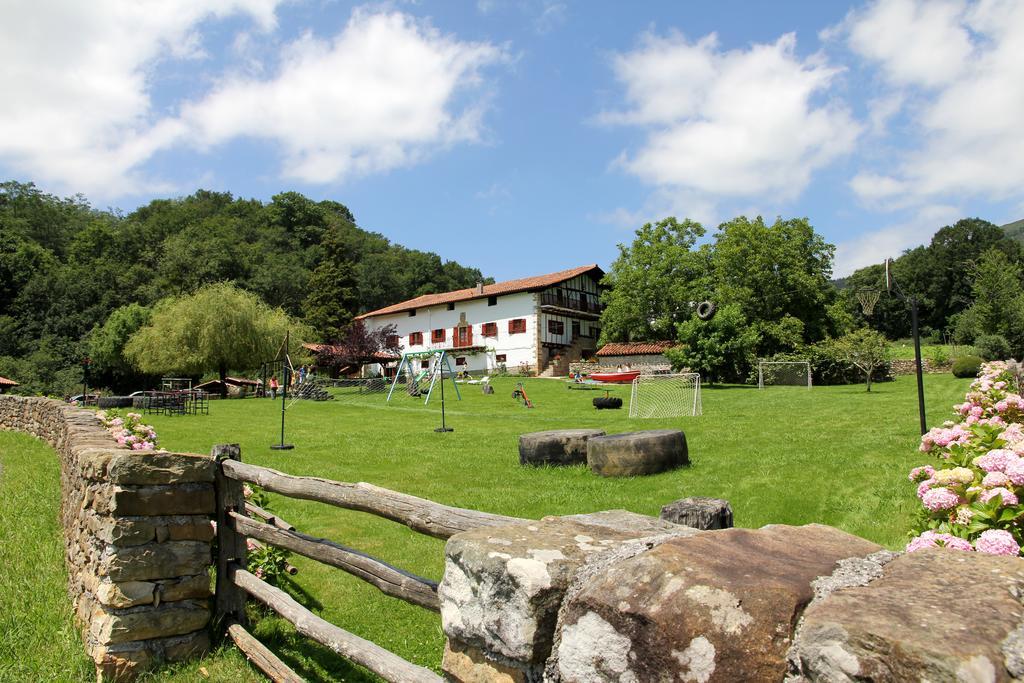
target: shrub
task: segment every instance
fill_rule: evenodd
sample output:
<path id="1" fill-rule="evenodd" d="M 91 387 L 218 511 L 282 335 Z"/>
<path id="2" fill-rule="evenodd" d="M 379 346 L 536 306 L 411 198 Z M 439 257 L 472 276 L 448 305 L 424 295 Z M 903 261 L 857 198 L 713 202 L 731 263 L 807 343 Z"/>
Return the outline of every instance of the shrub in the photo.
<path id="1" fill-rule="evenodd" d="M 953 364 L 952 369 L 952 374 L 959 378 L 968 378 L 977 376 L 983 363 L 983 359 L 977 356 L 965 356 L 957 359 Z"/>
<path id="2" fill-rule="evenodd" d="M 908 477 L 916 486 L 921 505 L 912 539 L 906 548 L 908 552 L 938 546 L 950 549 L 1017 556 L 1024 538 L 1024 504 L 1024 400 L 1020 394 L 1022 371 L 1016 363 L 992 362 L 984 365 L 962 403 L 954 406 L 955 421 L 948 421 L 923 435 L 919 451 L 937 456 L 937 464 L 915 467 Z"/>
<path id="3" fill-rule="evenodd" d="M 838 354 L 837 350 L 829 343 L 823 342 L 792 352 L 779 353 L 766 360 L 779 361 L 807 360 L 811 364 L 813 383 L 817 386 L 856 384 L 864 382 L 864 373 L 854 365 Z M 872 382 L 892 381 L 891 363 L 887 362 L 874 372 Z M 757 383 L 757 369 L 755 364 L 748 382 Z"/>
<path id="4" fill-rule="evenodd" d="M 1001 335 L 995 334 L 978 336 L 974 343 L 977 355 L 987 361 L 1004 360 L 1011 356 L 1011 349 L 1010 344 L 1006 338 Z"/>
<path id="5" fill-rule="evenodd" d="M 945 346 L 936 346 L 932 352 L 931 359 L 934 365 L 939 367 L 946 366 L 950 361 L 950 356 Z"/>

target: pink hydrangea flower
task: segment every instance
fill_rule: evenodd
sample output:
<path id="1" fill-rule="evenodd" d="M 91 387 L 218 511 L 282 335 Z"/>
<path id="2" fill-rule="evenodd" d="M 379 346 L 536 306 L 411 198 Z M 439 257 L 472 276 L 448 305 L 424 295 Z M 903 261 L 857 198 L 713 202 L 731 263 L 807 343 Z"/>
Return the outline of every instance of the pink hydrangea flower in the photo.
<path id="1" fill-rule="evenodd" d="M 966 540 L 947 534 L 927 530 L 920 535 L 909 542 L 906 547 L 906 552 L 914 552 L 923 548 L 936 547 L 945 547 L 951 549 L 962 551 L 969 551 L 973 550 L 971 544 Z"/>
<path id="2" fill-rule="evenodd" d="M 945 487 L 936 487 L 925 492 L 921 499 L 924 506 L 931 511 L 946 510 L 957 506 L 960 502 L 960 498 L 957 494 Z"/>
<path id="3" fill-rule="evenodd" d="M 1021 549 L 1010 532 L 1003 530 L 992 529 L 982 532 L 974 544 L 976 551 L 996 555 L 1017 556 Z"/>
<path id="4" fill-rule="evenodd" d="M 996 471 L 986 474 L 982 481 L 982 485 L 987 488 L 1002 487 L 1008 486 L 1011 482 L 1010 478 L 1005 473 Z"/>
<path id="5" fill-rule="evenodd" d="M 917 496 L 922 499 L 926 492 L 928 492 L 935 483 L 934 479 L 929 479 L 920 483 L 917 489 Z"/>
<path id="6" fill-rule="evenodd" d="M 980 496 L 981 502 L 988 502 L 997 495 L 1001 496 L 1002 505 L 1005 506 L 1017 505 L 1019 501 L 1015 493 L 1003 487 L 997 487 L 984 491 Z"/>
<path id="7" fill-rule="evenodd" d="M 1014 485 L 1019 486 L 1024 485 L 1024 459 L 1018 458 L 1016 460 L 1009 462 L 1005 468 L 1005 472 L 1009 479 Z"/>
<path id="8" fill-rule="evenodd" d="M 993 449 L 984 455 L 974 459 L 973 464 L 987 472 L 999 471 L 1004 472 L 1009 464 L 1021 460 L 1013 451 L 1005 449 Z"/>
<path id="9" fill-rule="evenodd" d="M 922 479 L 932 478 L 936 470 L 930 465 L 926 465 L 913 468 L 909 475 L 909 480 L 912 482 L 916 482 Z"/>

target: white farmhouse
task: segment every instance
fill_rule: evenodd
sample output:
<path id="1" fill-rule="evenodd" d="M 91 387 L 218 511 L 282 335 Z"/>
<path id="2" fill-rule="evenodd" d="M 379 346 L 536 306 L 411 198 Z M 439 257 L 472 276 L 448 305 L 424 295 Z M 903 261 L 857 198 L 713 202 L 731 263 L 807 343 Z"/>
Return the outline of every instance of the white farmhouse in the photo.
<path id="1" fill-rule="evenodd" d="M 443 293 L 425 295 L 358 316 L 371 330 L 395 324 L 399 344 L 405 352 L 445 350 L 453 357 L 456 368 L 482 375 L 504 367 L 507 371 L 555 376 L 569 373 L 569 362 L 593 356 L 600 330 L 599 323 L 601 311 L 599 282 L 605 273 L 596 265 L 588 265 L 554 273 Z M 428 368 L 430 360 L 418 360 L 416 367 Z"/>

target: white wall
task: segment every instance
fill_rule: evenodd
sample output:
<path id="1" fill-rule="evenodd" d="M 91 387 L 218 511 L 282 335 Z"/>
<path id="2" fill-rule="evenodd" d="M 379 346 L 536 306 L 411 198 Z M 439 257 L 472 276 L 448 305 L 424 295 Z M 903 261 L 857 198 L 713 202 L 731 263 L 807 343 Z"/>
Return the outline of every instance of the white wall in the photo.
<path id="1" fill-rule="evenodd" d="M 396 326 L 400 345 L 404 352 L 424 351 L 436 348 L 449 350 L 454 367 L 456 357 L 466 357 L 466 365 L 458 368 L 476 372 L 491 371 L 497 366 L 496 356 L 503 353 L 506 357 L 505 366 L 510 371 L 517 371 L 523 362 L 536 371 L 537 325 L 537 311 L 536 294 L 527 292 L 499 295 L 495 306 L 488 306 L 486 297 L 469 301 L 456 302 L 453 310 L 449 311 L 446 304 L 417 309 L 415 316 L 410 317 L 407 312 L 377 316 L 363 320 L 369 329 L 377 329 L 392 324 Z M 453 330 L 459 323 L 464 312 L 467 325 L 472 325 L 472 345 L 486 347 L 486 353 L 464 354 L 453 348 Z M 510 335 L 508 321 L 519 318 L 526 319 L 526 332 Z M 431 332 L 435 329 L 444 329 L 447 335 L 444 343 L 431 344 Z M 497 337 L 484 337 L 482 333 L 483 323 L 497 323 Z M 409 344 L 409 334 L 420 331 L 423 335 L 423 344 L 414 346 Z"/>

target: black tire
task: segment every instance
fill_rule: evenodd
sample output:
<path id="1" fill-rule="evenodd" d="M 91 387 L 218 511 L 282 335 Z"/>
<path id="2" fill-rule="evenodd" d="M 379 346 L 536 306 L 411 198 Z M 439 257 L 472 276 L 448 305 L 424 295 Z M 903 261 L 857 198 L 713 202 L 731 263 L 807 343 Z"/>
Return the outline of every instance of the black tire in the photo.
<path id="1" fill-rule="evenodd" d="M 595 408 L 599 409 L 620 409 L 623 404 L 623 400 L 618 397 L 595 397 L 592 402 Z"/>
<path id="2" fill-rule="evenodd" d="M 575 429 L 571 430 L 556 430 L 522 434 L 519 438 L 520 465 L 543 465 L 562 466 L 587 463 L 587 441 L 593 437 L 605 435 L 605 431 L 598 429 Z"/>
<path id="3" fill-rule="evenodd" d="M 133 407 L 133 397 L 121 396 L 100 396 L 97 401 L 97 407 L 101 409 Z"/>
<path id="4" fill-rule="evenodd" d="M 679 430 L 665 429 L 623 433 L 589 439 L 587 443 L 587 462 L 593 472 L 601 476 L 612 477 L 646 475 L 660 472 L 689 463 L 685 434 Z"/>
<path id="5" fill-rule="evenodd" d="M 706 300 L 698 304 L 696 312 L 698 317 L 702 320 L 707 321 L 711 320 L 714 316 L 717 310 L 717 308 L 715 304 L 709 300 Z"/>

